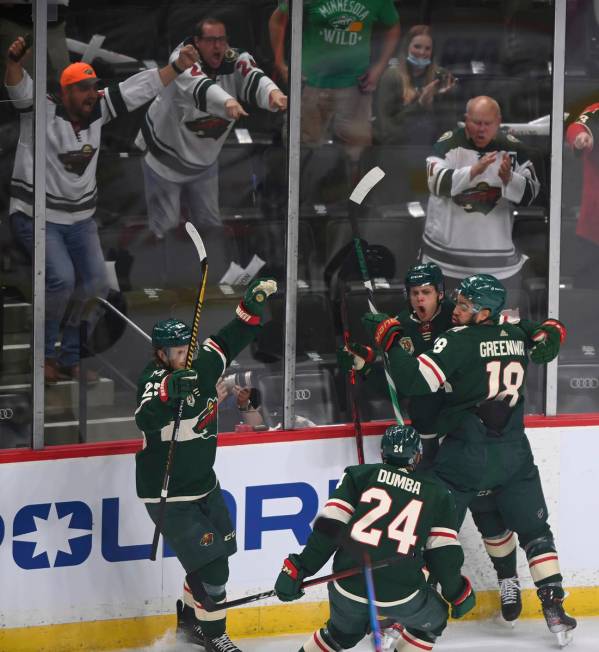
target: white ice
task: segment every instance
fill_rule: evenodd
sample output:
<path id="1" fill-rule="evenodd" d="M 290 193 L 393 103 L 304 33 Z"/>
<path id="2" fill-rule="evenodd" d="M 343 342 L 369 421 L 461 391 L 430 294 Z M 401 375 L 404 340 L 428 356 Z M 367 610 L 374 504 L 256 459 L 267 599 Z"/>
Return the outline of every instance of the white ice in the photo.
<path id="1" fill-rule="evenodd" d="M 543 620 L 536 619 L 518 621 L 513 629 L 490 620 L 461 623 L 451 622 L 443 635 L 434 647 L 434 652 L 502 651 L 519 652 L 560 650 L 556 636 L 549 633 Z M 307 637 L 307 633 L 302 635 L 262 638 L 236 639 L 235 642 L 243 652 L 297 652 Z M 583 618 L 578 620 L 578 626 L 574 632 L 573 642 L 568 646 L 563 648 L 564 652 L 597 652 L 599 648 L 599 618 Z M 124 652 L 201 652 L 202 648 L 191 645 L 175 644 L 174 635 L 170 634 L 150 648 L 140 648 Z M 370 639 L 365 639 L 353 649 L 357 652 L 370 652 L 374 649 Z"/>

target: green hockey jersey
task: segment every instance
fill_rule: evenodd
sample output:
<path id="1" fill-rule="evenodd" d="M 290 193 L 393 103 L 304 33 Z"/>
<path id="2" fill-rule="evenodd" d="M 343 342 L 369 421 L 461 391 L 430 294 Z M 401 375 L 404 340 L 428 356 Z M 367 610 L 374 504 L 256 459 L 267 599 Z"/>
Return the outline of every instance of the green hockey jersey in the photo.
<path id="1" fill-rule="evenodd" d="M 402 311 L 397 317 L 401 324 L 402 333 L 398 343 L 409 353 L 418 355 L 431 348 L 436 337 L 452 327 L 451 317 L 455 305 L 452 300 L 444 299 L 441 302 L 437 311 L 431 320 L 427 322 L 423 322 L 419 320 L 414 311 L 408 308 Z"/>
<path id="2" fill-rule="evenodd" d="M 456 428 L 465 415 L 472 412 L 482 402 L 488 400 L 504 400 L 512 408 L 521 407 L 528 360 L 528 348 L 532 343 L 523 327 L 501 319 L 502 323 L 453 327 L 436 339 L 431 350 L 414 357 L 408 354 L 400 347 L 393 347 L 389 352 L 392 375 L 400 392 L 406 395 L 421 395 L 436 392 L 443 387 L 446 393 L 443 407 L 437 426 L 437 433 L 447 433 Z M 524 426 L 520 424 L 521 436 Z"/>
<path id="3" fill-rule="evenodd" d="M 387 464 L 381 463 L 347 467 L 336 489 L 319 515 L 338 524 L 344 540 L 351 539 L 353 547 L 367 552 L 372 562 L 396 557 L 390 566 L 373 570 L 378 607 L 389 607 L 409 601 L 427 583 L 422 569 L 425 564 L 440 581 L 444 594 L 451 595 L 458 591 L 462 583 L 460 570 L 463 562 L 463 552 L 457 537 L 457 525 L 454 499 L 448 489 L 431 474 L 417 470 L 413 472 Z M 338 546 L 332 537 L 315 528 L 300 556 L 303 567 L 311 574 L 316 573 L 335 551 L 334 573 L 361 564 L 361 556 L 352 554 L 348 546 Z M 335 581 L 335 585 L 341 594 L 357 602 L 367 602 L 363 574 Z"/>
<path id="4" fill-rule="evenodd" d="M 256 336 L 259 326 L 250 326 L 235 318 L 220 330 L 217 335 L 207 338 L 199 348 L 197 357 L 191 366 L 198 371 L 197 385 L 184 407 L 175 450 L 167 501 L 195 500 L 207 494 L 216 486 L 217 480 L 213 469 L 217 444 L 217 401 L 216 382 L 230 362 Z M 136 474 L 137 494 L 145 502 L 159 502 L 160 494 L 172 432 L 176 406 L 169 402 L 162 402 L 159 393 L 160 383 L 170 371 L 156 361 L 152 361 L 145 369 L 138 383 L 137 406 L 135 414 L 136 424 L 143 434 L 143 449 L 136 454 Z"/>

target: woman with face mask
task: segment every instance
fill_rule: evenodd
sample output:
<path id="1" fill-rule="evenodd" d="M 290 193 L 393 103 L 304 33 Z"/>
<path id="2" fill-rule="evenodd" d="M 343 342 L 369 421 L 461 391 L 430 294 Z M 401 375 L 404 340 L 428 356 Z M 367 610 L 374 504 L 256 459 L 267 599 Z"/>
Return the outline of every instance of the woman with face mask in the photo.
<path id="1" fill-rule="evenodd" d="M 450 72 L 439 67 L 433 61 L 433 42 L 430 27 L 426 25 L 414 25 L 403 39 L 398 59 L 389 66 L 381 78 L 376 105 L 375 135 L 377 144 L 392 145 L 429 145 L 435 141 L 444 125 L 437 124 L 435 113 L 435 106 L 439 99 L 455 86 L 456 80 Z"/>

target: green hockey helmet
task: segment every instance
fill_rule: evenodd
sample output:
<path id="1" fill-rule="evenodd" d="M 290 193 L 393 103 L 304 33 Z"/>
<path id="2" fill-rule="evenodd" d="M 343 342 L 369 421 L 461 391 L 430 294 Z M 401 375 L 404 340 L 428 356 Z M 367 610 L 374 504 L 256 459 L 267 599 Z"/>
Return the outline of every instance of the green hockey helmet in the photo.
<path id="1" fill-rule="evenodd" d="M 155 349 L 164 349 L 172 347 L 183 346 L 189 344 L 191 340 L 191 329 L 183 322 L 174 318 L 169 318 L 156 323 L 152 331 L 152 344 Z"/>
<path id="2" fill-rule="evenodd" d="M 405 425 L 394 425 L 387 428 L 381 440 L 381 455 L 384 462 L 396 466 L 413 465 L 417 463 L 417 455 L 421 455 L 423 450 L 420 436 L 414 427 Z"/>
<path id="3" fill-rule="evenodd" d="M 492 275 L 486 274 L 476 274 L 463 279 L 456 290 L 456 295 L 460 294 L 468 299 L 473 303 L 474 311 L 479 312 L 484 309 L 489 309 L 491 318 L 496 319 L 499 315 L 505 304 L 506 298 L 506 290 L 502 283 Z"/>
<path id="4" fill-rule="evenodd" d="M 444 291 L 444 277 L 442 271 L 438 265 L 431 262 L 411 266 L 405 277 L 405 281 L 406 293 L 412 287 L 416 287 L 426 285 L 433 285 L 439 293 Z"/>

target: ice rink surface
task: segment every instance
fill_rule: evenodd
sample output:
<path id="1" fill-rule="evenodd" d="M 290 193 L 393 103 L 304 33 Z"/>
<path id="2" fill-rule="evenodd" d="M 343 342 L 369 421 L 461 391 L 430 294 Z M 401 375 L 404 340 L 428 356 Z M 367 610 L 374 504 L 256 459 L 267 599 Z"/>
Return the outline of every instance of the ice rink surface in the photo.
<path id="1" fill-rule="evenodd" d="M 496 651 L 522 652 L 563 649 L 567 652 L 599 652 L 599 618 L 580 619 L 571 644 L 564 648 L 559 648 L 555 635 L 549 633 L 543 620 L 538 619 L 519 621 L 513 629 L 490 620 L 464 623 L 451 622 L 443 636 L 435 645 L 434 650 L 439 652 Z M 234 640 L 243 652 L 297 652 L 308 635 L 279 637 L 243 639 Z M 150 648 L 138 648 L 127 652 L 185 652 L 202 651 L 200 647 L 174 643 L 174 635 L 170 635 Z M 365 639 L 353 649 L 357 652 L 372 652 L 373 648 L 370 639 Z"/>

